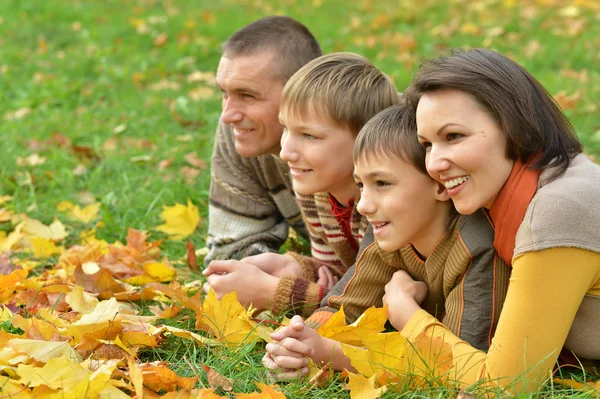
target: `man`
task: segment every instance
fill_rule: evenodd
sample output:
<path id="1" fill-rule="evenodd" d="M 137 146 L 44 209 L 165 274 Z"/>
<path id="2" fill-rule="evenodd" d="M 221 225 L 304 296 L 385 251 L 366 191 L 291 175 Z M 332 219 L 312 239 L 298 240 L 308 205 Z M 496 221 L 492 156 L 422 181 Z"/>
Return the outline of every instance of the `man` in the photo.
<path id="1" fill-rule="evenodd" d="M 288 167 L 278 157 L 283 130 L 278 118 L 281 91 L 288 79 L 305 64 L 321 55 L 320 45 L 306 27 L 294 19 L 283 16 L 271 16 L 256 21 L 238 30 L 224 43 L 216 77 L 217 83 L 223 93 L 222 112 L 217 131 L 211 165 L 212 171 L 209 201 L 209 227 L 207 244 L 209 252 L 205 259 L 205 265 L 216 259 L 239 259 L 249 256 L 269 252 L 276 252 L 287 237 L 290 226 L 299 233 L 307 235 L 293 192 Z"/>

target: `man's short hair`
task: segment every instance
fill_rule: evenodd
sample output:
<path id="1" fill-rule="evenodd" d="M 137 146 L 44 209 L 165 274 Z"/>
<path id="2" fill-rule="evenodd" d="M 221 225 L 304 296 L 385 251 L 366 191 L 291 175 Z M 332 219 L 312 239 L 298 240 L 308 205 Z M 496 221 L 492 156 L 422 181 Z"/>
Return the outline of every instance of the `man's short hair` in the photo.
<path id="1" fill-rule="evenodd" d="M 283 89 L 280 109 L 282 114 L 302 118 L 306 116 L 307 111 L 313 111 L 317 114 L 329 119 L 336 124 L 349 129 L 356 135 L 367 121 L 382 110 L 392 105 L 399 103 L 399 98 L 396 88 L 389 78 L 375 67 L 370 61 L 359 55 L 351 53 L 332 53 L 318 58 L 310 62 L 293 75 Z"/>
<path id="2" fill-rule="evenodd" d="M 273 78 L 277 78 L 285 82 L 297 71 L 308 62 L 322 55 L 322 51 L 317 41 L 305 25 L 294 19 L 286 16 L 269 16 L 258 20 L 237 30 L 222 46 L 222 53 L 224 57 L 231 58 L 246 56 L 268 51 L 274 54 L 274 61 L 277 67 L 272 70 Z"/>

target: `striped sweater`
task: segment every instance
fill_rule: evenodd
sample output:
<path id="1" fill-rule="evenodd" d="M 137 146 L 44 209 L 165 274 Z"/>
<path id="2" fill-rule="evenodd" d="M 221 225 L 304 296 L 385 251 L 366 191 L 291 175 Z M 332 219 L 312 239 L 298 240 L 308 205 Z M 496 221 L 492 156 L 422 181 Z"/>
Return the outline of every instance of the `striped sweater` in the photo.
<path id="1" fill-rule="evenodd" d="M 381 307 L 385 286 L 396 270 L 404 269 L 416 280 L 427 283 L 429 291 L 422 308 L 442 321 L 452 332 L 479 349 L 487 349 L 493 336 L 506 294 L 511 269 L 496 253 L 493 246 L 494 231 L 486 214 L 481 209 L 474 214 L 460 217 L 452 232 L 443 236 L 428 259 L 423 261 L 410 244 L 398 250 L 388 253 L 384 252 L 374 243 L 367 247 L 354 265 L 323 301 L 320 309 L 307 320 L 308 325 L 315 328 L 324 323 L 343 305 L 348 322 L 353 322 L 370 306 Z M 368 234 L 364 241 L 373 239 Z"/>
<path id="2" fill-rule="evenodd" d="M 290 227 L 302 235 L 307 235 L 300 211 L 294 195 L 287 165 L 276 156 L 268 154 L 253 158 L 243 158 L 236 152 L 233 132 L 231 127 L 219 121 L 215 139 L 211 163 L 211 180 L 209 198 L 209 221 L 207 243 L 210 253 L 204 258 L 205 265 L 215 259 L 241 258 L 267 252 L 276 252 L 285 241 Z"/>
<path id="3" fill-rule="evenodd" d="M 313 195 L 297 195 L 301 211 L 308 228 L 311 244 L 312 257 L 288 253 L 296 258 L 303 267 L 304 278 L 298 278 L 291 276 L 284 276 L 280 280 L 272 307 L 273 311 L 280 312 L 291 309 L 295 313 L 306 317 L 316 310 L 326 293 L 322 287 L 310 281 L 317 281 L 317 271 L 322 266 L 327 266 L 335 276 L 342 277 L 355 261 L 367 224 L 366 218 L 359 214 L 354 205 L 349 216 L 349 230 L 345 231 L 342 221 L 333 213 L 329 193 L 317 193 Z"/>

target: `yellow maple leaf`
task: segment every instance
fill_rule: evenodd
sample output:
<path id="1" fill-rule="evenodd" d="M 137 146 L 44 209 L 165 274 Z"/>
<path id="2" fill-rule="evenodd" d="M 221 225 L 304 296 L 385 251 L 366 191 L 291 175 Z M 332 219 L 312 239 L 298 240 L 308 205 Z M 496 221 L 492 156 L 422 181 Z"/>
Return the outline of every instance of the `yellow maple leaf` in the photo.
<path id="1" fill-rule="evenodd" d="M 73 203 L 69 201 L 63 200 L 57 205 L 56 210 L 59 212 L 65 212 L 71 210 L 74 206 L 74 204 Z"/>
<path id="2" fill-rule="evenodd" d="M 71 307 L 72 310 L 81 313 L 87 314 L 93 312 L 99 302 L 96 297 L 84 291 L 83 286 L 75 285 L 71 291 L 66 295 L 65 300 Z"/>
<path id="3" fill-rule="evenodd" d="M 50 341 L 26 339 L 13 339 L 8 341 L 7 346 L 19 353 L 25 354 L 41 362 L 48 362 L 51 358 L 65 357 L 72 360 L 81 361 L 81 359 L 77 352 L 74 351 L 67 341 Z"/>
<path id="4" fill-rule="evenodd" d="M 31 251 L 35 258 L 48 258 L 56 254 L 62 254 L 66 249 L 62 246 L 58 246 L 52 241 L 48 239 L 40 237 L 30 237 L 29 240 L 31 247 Z"/>
<path id="5" fill-rule="evenodd" d="M 114 338 L 105 336 L 110 332 L 114 334 L 124 327 L 118 327 L 122 318 L 119 312 L 119 304 L 114 297 L 107 300 L 101 301 L 90 314 L 85 314 L 77 321 L 71 324 L 66 330 L 64 335 L 72 336 L 78 343 L 85 334 L 92 334 L 99 338 L 109 339 Z"/>
<path id="6" fill-rule="evenodd" d="M 23 236 L 32 237 L 38 237 L 57 242 L 61 241 L 68 236 L 65 227 L 60 220 L 56 219 L 54 221 L 51 225 L 47 226 L 38 220 L 26 217 L 16 226 L 15 230 L 22 234 Z"/>
<path id="7" fill-rule="evenodd" d="M 4 302 L 10 298 L 14 293 L 16 289 L 18 283 L 22 281 L 27 277 L 28 273 L 26 270 L 17 269 L 7 275 L 0 275 L 0 302 Z"/>
<path id="8" fill-rule="evenodd" d="M 255 382 L 256 386 L 260 389 L 261 392 L 245 393 L 237 393 L 235 397 L 238 399 L 286 399 L 286 397 L 279 389 L 278 385 L 268 385 L 261 383 Z"/>
<path id="9" fill-rule="evenodd" d="M 350 390 L 350 395 L 351 399 L 374 399 L 379 398 L 387 389 L 386 385 L 379 388 L 375 388 L 375 376 L 367 378 L 359 374 L 352 373 L 348 373 L 349 378 L 348 387 Z"/>
<path id="10" fill-rule="evenodd" d="M 378 308 L 372 307 L 368 309 L 351 325 L 347 325 L 345 316 L 342 305 L 340 310 L 333 315 L 326 323 L 316 331 L 324 337 L 328 338 L 351 345 L 357 346 L 361 346 L 364 338 L 371 334 L 380 332 L 384 330 L 385 323 L 387 319 L 385 308 Z"/>
<path id="11" fill-rule="evenodd" d="M 99 398 L 101 392 L 108 388 L 109 391 L 114 393 L 115 392 L 108 387 L 110 378 L 117 364 L 113 363 L 114 364 L 102 364 L 94 371 L 83 378 L 74 386 L 56 393 L 49 395 L 49 399 L 68 399 L 91 398 Z M 121 397 L 127 397 L 123 392 Z M 111 394 L 111 398 L 116 397 Z"/>
<path id="12" fill-rule="evenodd" d="M 29 389 L 14 379 L 4 376 L 0 376 L 0 383 L 1 393 L 3 398 L 5 397 L 13 399 L 26 399 L 33 398 L 29 390 Z"/>
<path id="13" fill-rule="evenodd" d="M 163 206 L 163 210 L 161 213 L 161 218 L 165 223 L 156 227 L 156 230 L 163 232 L 171 236 L 171 239 L 176 240 L 180 240 L 192 234 L 200 221 L 200 215 L 197 207 L 188 200 L 187 206 L 178 203 L 173 206 Z"/>
<path id="14" fill-rule="evenodd" d="M 0 205 L 1 205 L 12 200 L 13 198 L 12 196 L 4 195 L 0 195 Z"/>
<path id="15" fill-rule="evenodd" d="M 365 348 L 361 348 L 344 344 L 342 346 L 345 355 L 350 359 L 353 366 L 359 373 L 368 378 L 374 375 L 378 378 L 384 374 L 391 375 L 398 375 L 405 371 L 406 358 L 404 356 L 404 348 L 406 340 L 399 332 L 387 333 L 372 334 L 364 338 L 363 341 Z"/>
<path id="16" fill-rule="evenodd" d="M 18 381 L 30 387 L 46 386 L 52 389 L 69 389 L 75 386 L 82 380 L 88 377 L 90 372 L 77 363 L 64 356 L 50 359 L 42 368 L 31 365 L 19 364 L 16 373 L 22 378 Z"/>
<path id="17" fill-rule="evenodd" d="M 148 262 L 143 265 L 144 273 L 143 275 L 136 276 L 123 279 L 126 283 L 131 284 L 138 285 L 142 285 L 154 282 L 167 282 L 172 281 L 176 274 L 176 270 L 172 267 L 166 263 L 156 262 Z"/>
<path id="18" fill-rule="evenodd" d="M 13 313 L 4 305 L 0 305 L 0 323 L 3 323 L 7 321 L 12 320 L 13 316 Z"/>
<path id="19" fill-rule="evenodd" d="M 22 235 L 20 232 L 14 231 L 7 236 L 5 231 L 0 231 L 0 252 L 6 252 L 14 248 L 17 243 L 22 239 Z"/>
<path id="20" fill-rule="evenodd" d="M 202 316 L 202 325 L 207 329 L 218 339 L 224 343 L 235 346 L 249 339 L 254 339 L 253 327 L 249 320 L 249 312 L 237 301 L 237 292 L 231 292 L 225 295 L 221 301 L 217 300 L 216 295 L 211 288 L 204 302 L 204 313 Z"/>
<path id="21" fill-rule="evenodd" d="M 0 211 L 0 222 L 6 222 L 11 220 L 13 216 L 13 211 L 8 210 L 5 208 L 1 208 Z"/>
<path id="22" fill-rule="evenodd" d="M 98 214 L 101 204 L 99 203 L 94 203 L 88 205 L 81 209 L 78 205 L 73 206 L 69 212 L 69 216 L 86 224 L 90 223 L 97 218 Z"/>

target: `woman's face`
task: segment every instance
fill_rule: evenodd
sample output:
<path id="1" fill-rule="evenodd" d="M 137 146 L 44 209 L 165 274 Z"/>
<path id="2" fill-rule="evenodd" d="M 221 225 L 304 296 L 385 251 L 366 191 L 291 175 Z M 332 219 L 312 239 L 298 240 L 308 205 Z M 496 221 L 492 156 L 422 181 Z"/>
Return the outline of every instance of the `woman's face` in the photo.
<path id="1" fill-rule="evenodd" d="M 493 117 L 482 108 L 471 95 L 456 89 L 449 89 L 427 93 L 422 96 L 419 102 L 416 115 L 419 142 L 426 147 L 426 166 L 430 176 L 444 185 L 456 208 L 462 214 L 471 214 L 480 208 L 490 208 L 510 175 L 514 162 L 506 158 L 506 137 Z"/>

